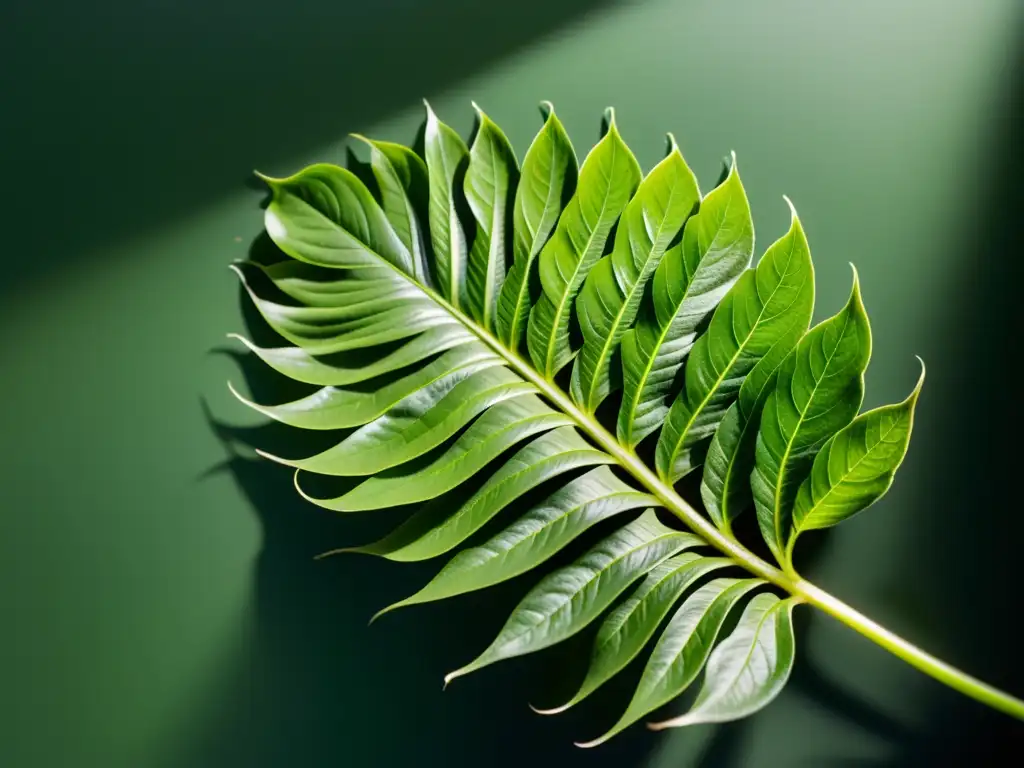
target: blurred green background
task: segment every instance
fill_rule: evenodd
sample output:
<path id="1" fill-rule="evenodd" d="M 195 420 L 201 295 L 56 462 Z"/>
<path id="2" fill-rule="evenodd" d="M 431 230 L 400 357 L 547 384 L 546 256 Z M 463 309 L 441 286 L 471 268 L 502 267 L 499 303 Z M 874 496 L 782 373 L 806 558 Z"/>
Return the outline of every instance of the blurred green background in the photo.
<path id="1" fill-rule="evenodd" d="M 1013 488 L 1022 426 L 1013 354 L 1019 337 L 1020 167 L 1024 8 L 1018 0 L 702 0 L 465 2 L 461 0 L 56 2 L 9 0 L 0 12 L 0 154 L 3 158 L 0 403 L 0 757 L 2 766 L 480 766 L 734 766 L 987 765 L 996 747 L 1024 743 L 1024 728 L 944 689 L 823 616 L 804 617 L 795 678 L 774 706 L 747 722 L 652 735 L 638 727 L 595 753 L 575 750 L 570 741 L 597 734 L 625 702 L 605 699 L 556 719 L 536 718 L 525 703 L 547 704 L 553 680 L 582 673 L 579 647 L 497 666 L 441 691 L 441 676 L 483 647 L 527 583 L 395 614 L 367 629 L 373 611 L 418 587 L 437 566 L 403 567 L 360 558 L 311 561 L 320 550 L 365 540 L 390 520 L 341 520 L 295 499 L 287 472 L 248 459 L 236 427 L 256 424 L 223 386 L 244 378 L 223 333 L 244 329 L 243 308 L 227 263 L 245 254 L 261 228 L 260 194 L 247 185 L 251 168 L 282 175 L 311 160 L 344 161 L 347 131 L 411 142 L 427 96 L 441 117 L 468 134 L 475 98 L 523 152 L 540 122 L 536 103 L 551 99 L 582 153 L 597 139 L 603 107 L 616 105 L 620 128 L 645 168 L 657 161 L 671 129 L 707 192 L 733 149 L 753 204 L 759 253 L 787 226 L 786 193 L 800 210 L 816 258 L 819 319 L 841 306 L 856 262 L 876 335 L 866 406 L 902 398 L 916 380 L 918 353 L 930 367 L 910 454 L 887 500 L 822 541 L 807 574 L 886 625 L 989 681 L 1024 695 L 1018 623 L 1022 518 Z"/>

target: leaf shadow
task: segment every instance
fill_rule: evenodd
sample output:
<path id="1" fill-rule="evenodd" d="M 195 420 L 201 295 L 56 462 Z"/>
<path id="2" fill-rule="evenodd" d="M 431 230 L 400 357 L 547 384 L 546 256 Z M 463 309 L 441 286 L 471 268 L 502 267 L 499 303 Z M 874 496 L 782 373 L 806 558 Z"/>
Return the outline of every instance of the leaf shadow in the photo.
<path id="1" fill-rule="evenodd" d="M 442 562 L 396 563 L 352 553 L 314 561 L 315 556 L 331 548 L 373 541 L 396 526 L 401 510 L 338 515 L 308 504 L 294 492 L 290 470 L 248 455 L 254 445 L 308 456 L 310 433 L 270 424 L 236 427 L 201 403 L 207 424 L 223 445 L 227 458 L 204 474 L 229 473 L 253 509 L 262 530 L 262 545 L 255 565 L 249 636 L 235 654 L 219 688 L 198 716 L 203 736 L 188 747 L 176 763 L 194 768 L 233 765 L 261 768 L 286 764 L 311 765 L 334 761 L 342 751 L 346 765 L 422 765 L 424 749 L 439 750 L 448 766 L 479 766 L 483 754 L 491 766 L 518 766 L 543 756 L 553 764 L 599 766 L 641 765 L 655 743 L 642 728 L 596 754 L 573 747 L 580 725 L 571 719 L 539 717 L 526 704 L 564 694 L 557 670 L 586 658 L 588 638 L 581 636 L 557 650 L 501 663 L 442 688 L 442 675 L 476 656 L 488 644 L 523 594 L 539 577 L 537 573 L 452 600 L 396 611 L 367 627 L 367 622 L 377 610 L 417 590 L 439 569 Z M 294 383 L 273 372 L 252 355 L 221 348 L 238 363 L 244 386 L 261 402 L 283 402 L 294 395 Z M 247 335 L 263 344 L 280 344 L 239 287 Z M 261 235 L 252 245 L 253 258 L 275 258 Z M 617 701 L 597 715 L 608 720 L 617 714 Z"/>

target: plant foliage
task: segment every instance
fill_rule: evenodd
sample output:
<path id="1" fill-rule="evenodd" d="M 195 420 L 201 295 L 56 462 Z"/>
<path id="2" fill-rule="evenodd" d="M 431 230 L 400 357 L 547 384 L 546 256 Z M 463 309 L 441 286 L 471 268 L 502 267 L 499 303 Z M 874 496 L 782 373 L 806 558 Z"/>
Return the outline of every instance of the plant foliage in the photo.
<path id="1" fill-rule="evenodd" d="M 578 167 L 573 147 L 550 103 L 543 125 L 520 164 L 505 134 L 481 111 L 469 146 L 428 107 L 422 152 L 365 137 L 375 189 L 345 168 L 317 163 L 287 178 L 262 177 L 271 190 L 265 229 L 286 257 L 278 263 L 235 265 L 257 309 L 288 346 L 249 349 L 283 375 L 317 388 L 301 400 L 280 404 L 246 403 L 272 419 L 306 430 L 345 430 L 335 446 L 309 457 L 272 459 L 296 468 L 296 486 L 314 504 L 344 513 L 426 502 L 383 540 L 348 549 L 402 562 L 450 556 L 430 583 L 385 611 L 479 590 L 528 572 L 587 534 L 578 558 L 535 581 L 490 645 L 445 680 L 558 643 L 597 622 L 589 668 L 571 699 L 548 713 L 573 707 L 640 656 L 647 657 L 634 694 L 617 723 L 587 745 L 598 744 L 700 683 L 685 713 L 650 725 L 656 728 L 741 719 L 769 703 L 786 683 L 794 660 L 793 607 L 802 602 L 818 606 L 935 677 L 1018 717 L 1023 705 L 927 655 L 800 578 L 793 566 L 794 543 L 806 531 L 832 526 L 870 506 L 886 492 L 907 450 L 924 371 L 906 401 L 860 414 L 872 335 L 855 271 L 849 299 L 837 314 L 811 328 L 815 281 L 808 242 L 793 205 L 789 229 L 754 262 L 754 226 L 734 154 L 722 182 L 704 195 L 671 134 L 664 159 L 644 175 L 608 110 L 603 136 Z M 338 497 L 314 498 L 305 489 L 304 473 L 366 478 Z M 753 514 L 774 564 L 754 554 L 733 532 L 733 522 L 744 513 Z M 699 479 L 701 510 L 679 496 L 675 484 L 689 476 Z"/>

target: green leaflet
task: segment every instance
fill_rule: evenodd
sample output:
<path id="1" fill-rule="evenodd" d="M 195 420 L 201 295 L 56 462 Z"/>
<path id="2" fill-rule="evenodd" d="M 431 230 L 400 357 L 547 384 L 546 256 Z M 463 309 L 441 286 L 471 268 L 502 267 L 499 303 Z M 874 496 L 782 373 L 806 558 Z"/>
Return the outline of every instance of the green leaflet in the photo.
<path id="1" fill-rule="evenodd" d="M 765 583 L 758 579 L 718 578 L 701 587 L 684 601 L 663 631 L 645 667 L 635 693 L 626 710 L 614 726 L 599 738 L 577 746 L 593 747 L 605 742 L 641 718 L 682 694 L 700 673 L 730 612 L 739 600 L 754 588 Z"/>
<path id="2" fill-rule="evenodd" d="M 515 191 L 518 175 L 518 167 L 513 149 L 502 130 L 474 104 L 478 115 L 479 125 L 470 153 L 464 184 L 466 198 L 478 226 L 473 244 L 468 256 L 467 275 L 467 304 L 472 315 L 485 329 L 493 329 L 498 297 L 506 272 L 506 244 L 511 194 Z"/>
<path id="3" fill-rule="evenodd" d="M 535 367 L 549 380 L 573 358 L 569 338 L 569 324 L 575 298 L 583 281 L 602 253 L 611 228 L 632 196 L 641 178 L 641 171 L 635 158 L 620 136 L 614 120 L 614 112 L 609 109 L 607 133 L 588 155 L 581 167 L 577 189 L 559 219 L 555 231 L 539 255 L 539 270 L 543 293 L 530 314 L 527 335 L 528 350 Z"/>
<path id="4" fill-rule="evenodd" d="M 630 598 L 610 613 L 599 630 L 593 647 L 589 669 L 579 690 L 565 705 L 549 710 L 535 710 L 542 714 L 556 714 L 577 704 L 621 670 L 641 652 L 677 599 L 699 579 L 714 570 L 734 565 L 729 558 L 705 557 L 692 553 L 685 553 L 669 559 L 652 570 Z"/>
<path id="5" fill-rule="evenodd" d="M 278 289 L 291 298 L 307 307 L 345 307 L 357 300 L 360 294 L 365 294 L 370 284 L 379 281 L 383 284 L 391 281 L 390 290 L 411 298 L 419 297 L 420 293 L 411 286 L 404 288 L 394 277 L 393 270 L 387 267 L 368 267 L 357 272 L 358 278 L 334 279 L 345 273 L 295 260 L 287 260 L 268 265 L 245 261 L 237 263 L 240 268 L 255 268 L 262 272 Z"/>
<path id="6" fill-rule="evenodd" d="M 476 416 L 499 402 L 533 393 L 533 386 L 521 380 L 506 368 L 494 367 L 474 372 L 463 370 L 454 371 L 408 396 L 387 413 L 355 431 L 336 446 L 307 459 L 288 460 L 266 454 L 268 458 L 299 469 L 322 474 L 340 476 L 366 476 L 397 466 L 417 457 L 440 445 Z"/>
<path id="7" fill-rule="evenodd" d="M 529 147 L 523 161 L 522 172 L 516 192 L 513 217 L 513 263 L 500 292 L 496 320 L 497 336 L 508 349 L 517 350 L 521 344 L 531 306 L 530 279 L 532 264 L 554 228 L 566 197 L 576 188 L 577 160 L 571 143 L 550 102 L 543 102 L 547 115 L 544 125 Z"/>
<path id="8" fill-rule="evenodd" d="M 372 140 L 358 134 L 352 134 L 355 138 L 367 144 L 371 152 L 371 166 L 381 193 L 383 211 L 398 237 L 411 255 L 413 276 L 424 285 L 430 285 L 429 271 L 426 248 L 419 222 L 424 219 L 428 209 L 429 193 L 429 184 L 426 166 L 421 158 L 409 148 L 395 143 Z"/>
<path id="9" fill-rule="evenodd" d="M 668 411 L 668 401 L 676 377 L 696 339 L 699 327 L 750 263 L 754 245 L 754 230 L 748 201 L 734 159 L 726 179 L 700 202 L 700 208 L 686 223 L 681 241 L 667 252 L 654 274 L 651 293 L 653 301 L 642 303 L 635 327 L 623 334 L 621 345 L 622 355 L 623 398 L 617 425 L 617 434 L 620 441 L 632 448 L 663 424 Z"/>
<path id="10" fill-rule="evenodd" d="M 804 531 L 832 526 L 869 507 L 887 491 L 906 453 L 912 429 L 915 408 L 925 376 L 923 362 L 922 371 L 914 390 L 903 402 L 878 408 L 862 414 L 828 440 L 814 459 L 811 471 L 798 490 L 793 512 L 793 529 L 789 546 L 791 550 L 797 536 Z"/>
<path id="11" fill-rule="evenodd" d="M 491 586 L 526 572 L 544 562 L 592 526 L 616 514 L 657 503 L 652 496 L 638 492 L 618 479 L 606 466 L 600 466 L 572 480 L 541 503 L 483 544 L 469 548 L 455 555 L 429 583 L 415 594 L 393 605 L 388 609 L 438 600 Z"/>
<path id="12" fill-rule="evenodd" d="M 423 469 L 408 474 L 383 477 L 371 477 L 344 495 L 335 499 L 312 499 L 317 505 L 337 511 L 348 512 L 393 507 L 434 498 L 458 486 L 478 472 L 502 453 L 527 437 L 572 423 L 569 418 L 548 408 L 538 397 L 527 395 L 502 402 L 489 409 L 474 422 L 441 457 Z"/>
<path id="13" fill-rule="evenodd" d="M 361 382 L 419 363 L 437 354 L 458 346 L 476 342 L 476 338 L 460 325 L 447 324 L 429 329 L 405 341 L 396 349 L 374 359 L 368 360 L 356 353 L 339 361 L 332 357 L 331 362 L 318 358 L 299 347 L 261 348 L 239 334 L 228 334 L 229 338 L 236 339 L 273 369 L 285 376 L 300 382 L 320 386 L 344 386 Z"/>
<path id="14" fill-rule="evenodd" d="M 777 381 L 766 401 L 760 421 L 751 485 L 760 528 L 764 538 L 780 563 L 785 562 L 784 551 L 789 537 L 793 504 L 800 484 L 809 470 L 817 452 L 828 438 L 852 421 L 862 403 L 864 391 L 863 375 L 871 354 L 870 326 L 861 299 L 856 270 L 849 300 L 840 312 L 811 329 L 780 367 Z"/>
<path id="15" fill-rule="evenodd" d="M 446 676 L 445 683 L 497 661 L 537 651 L 568 638 L 585 627 L 634 581 L 677 552 L 704 544 L 699 537 L 669 528 L 659 522 L 653 510 L 649 510 L 640 517 L 612 534 L 578 559 L 574 564 L 555 571 L 540 581 L 517 606 L 496 639 L 477 659 Z"/>
<path id="16" fill-rule="evenodd" d="M 766 357 L 775 365 L 796 342 L 809 321 L 813 305 L 813 273 L 808 245 L 798 218 L 793 210 L 790 230 L 770 246 L 755 269 L 745 272 L 728 293 L 716 310 L 706 333 L 694 344 L 685 368 L 683 388 L 671 407 L 656 449 L 656 468 L 665 481 L 674 482 L 700 465 L 707 444 L 746 377 Z"/>
<path id="17" fill-rule="evenodd" d="M 338 429 L 362 425 L 380 416 L 407 396 L 455 372 L 467 374 L 502 364 L 501 360 L 480 343 L 469 343 L 448 351 L 428 364 L 386 384 L 376 391 L 367 392 L 326 387 L 302 399 L 276 406 L 259 405 L 244 398 L 229 384 L 232 392 L 239 400 L 268 417 L 299 428 L 321 430 Z"/>
<path id="18" fill-rule="evenodd" d="M 232 265 L 256 307 L 271 328 L 287 340 L 313 354 L 323 355 L 368 348 L 406 339 L 429 329 L 447 327 L 453 330 L 463 329 L 446 310 L 434 303 L 421 299 L 410 298 L 406 292 L 408 284 L 397 279 L 385 282 L 371 281 L 361 290 L 351 295 L 349 305 L 334 307 L 296 307 L 284 305 L 261 298 L 249 285 L 241 268 Z"/>
<path id="19" fill-rule="evenodd" d="M 348 551 L 379 555 L 392 560 L 413 561 L 428 559 L 445 553 L 464 541 L 507 506 L 528 491 L 546 481 L 578 468 L 611 463 L 611 457 L 591 447 L 570 427 L 561 427 L 538 438 L 521 449 L 490 478 L 476 493 L 451 516 L 438 519 L 437 509 L 428 508 L 418 512 L 382 540 L 362 547 L 352 548 Z"/>
<path id="20" fill-rule="evenodd" d="M 600 259 L 586 277 L 576 303 L 576 314 L 585 340 L 573 367 L 570 394 L 586 413 L 593 413 L 606 396 L 618 386 L 619 365 L 611 366 L 622 335 L 633 325 L 648 280 L 661 261 L 670 242 L 677 234 L 700 200 L 696 179 L 683 158 L 673 136 L 669 134 L 669 150 L 667 155 L 643 180 L 622 214 L 616 231 L 613 253 Z"/>
<path id="21" fill-rule="evenodd" d="M 705 682 L 690 711 L 680 717 L 648 725 L 653 730 L 703 723 L 725 722 L 739 719 L 760 710 L 774 699 L 785 685 L 793 666 L 795 650 L 792 622 L 792 610 L 796 602 L 793 598 L 782 600 L 769 592 L 754 597 L 744 611 L 735 630 L 712 653 L 707 663 Z"/>
<path id="22" fill-rule="evenodd" d="M 290 177 L 279 179 L 261 176 L 271 189 L 272 199 L 265 212 L 265 226 L 272 240 L 287 254 L 298 260 L 321 266 L 348 269 L 379 269 L 383 261 L 408 274 L 412 273 L 412 257 L 363 183 L 348 170 L 330 164 L 315 164 Z"/>
<path id="23" fill-rule="evenodd" d="M 424 102 L 427 114 L 424 142 L 429 179 L 429 225 L 434 257 L 434 273 L 442 296 L 447 299 L 457 308 L 465 303 L 467 254 L 466 238 L 456 209 L 456 190 L 460 188 L 469 152 L 464 142 L 456 132 L 438 119 L 428 103 Z"/>

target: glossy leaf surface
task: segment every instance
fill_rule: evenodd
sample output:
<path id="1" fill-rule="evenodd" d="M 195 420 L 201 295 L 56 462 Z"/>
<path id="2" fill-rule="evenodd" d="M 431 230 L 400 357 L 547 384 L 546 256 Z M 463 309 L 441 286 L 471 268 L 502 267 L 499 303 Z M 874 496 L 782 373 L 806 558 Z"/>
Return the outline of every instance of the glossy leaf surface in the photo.
<path id="1" fill-rule="evenodd" d="M 465 285 L 468 256 L 466 237 L 457 208 L 457 193 L 465 174 L 469 151 L 461 137 L 452 128 L 440 121 L 426 102 L 427 117 L 424 138 L 426 160 L 429 176 L 429 229 L 433 246 L 434 262 L 434 274 L 442 296 L 458 307 L 465 303 Z"/>
<path id="2" fill-rule="evenodd" d="M 576 304 L 576 312 L 581 328 L 584 342 L 573 368 L 570 391 L 573 398 L 587 413 L 593 413 L 602 401 L 618 384 L 620 369 L 616 355 L 621 337 L 633 324 L 648 280 L 661 261 L 666 250 L 698 203 L 700 196 L 695 177 L 683 158 L 671 135 L 669 153 L 644 179 L 622 214 L 617 229 L 612 253 L 600 259 L 586 277 Z"/>
<path id="3" fill-rule="evenodd" d="M 622 370 L 624 389 L 617 425 L 618 438 L 625 444 L 634 446 L 664 423 L 675 380 L 697 337 L 698 329 L 749 264 L 754 248 L 754 232 L 749 205 L 734 160 L 726 179 L 700 202 L 700 209 L 687 221 L 681 241 L 669 250 L 653 275 L 651 303 L 643 304 L 634 328 L 627 331 L 622 338 Z"/>
<path id="4" fill-rule="evenodd" d="M 764 582 L 756 579 L 718 578 L 699 588 L 683 602 L 663 631 L 645 667 L 635 693 L 627 709 L 616 724 L 600 738 L 579 746 L 592 747 L 601 744 L 651 712 L 679 696 L 689 687 L 703 668 L 721 629 L 734 606 L 750 591 Z"/>
<path id="5" fill-rule="evenodd" d="M 906 453 L 911 433 L 915 408 L 924 380 L 924 369 L 911 395 L 901 403 L 881 407 L 862 414 L 828 440 L 814 459 L 810 475 L 803 482 L 797 494 L 793 515 L 793 539 L 803 531 L 832 526 L 865 509 L 879 499 L 888 489 Z"/>
<path id="6" fill-rule="evenodd" d="M 479 126 L 469 154 L 469 162 L 464 181 L 466 199 L 476 221 L 476 235 L 468 257 L 467 272 L 467 301 L 472 315 L 484 328 L 493 329 L 498 298 L 507 270 L 506 242 L 510 218 L 510 205 L 518 179 L 518 167 L 514 152 L 507 138 L 498 126 L 477 107 Z"/>
<path id="7" fill-rule="evenodd" d="M 635 158 L 623 140 L 611 113 L 607 133 L 588 155 L 580 171 L 577 189 L 559 218 L 555 231 L 539 254 L 539 272 L 543 294 L 530 313 L 527 338 L 530 357 L 538 371 L 549 380 L 574 357 L 575 353 L 570 344 L 569 327 L 575 299 L 585 278 L 601 255 L 612 227 L 629 201 L 640 180 L 641 171 Z"/>
<path id="8" fill-rule="evenodd" d="M 650 505 L 656 501 L 653 497 L 636 491 L 617 478 L 607 467 L 600 466 L 569 482 L 505 529 L 481 545 L 464 550 L 451 559 L 432 581 L 418 592 L 392 607 L 428 602 L 484 588 L 526 572 L 545 561 L 594 525 L 614 515 Z"/>
<path id="9" fill-rule="evenodd" d="M 558 570 L 543 579 L 519 604 L 493 643 L 474 661 L 447 676 L 446 682 L 500 660 L 536 651 L 561 641 L 581 630 L 593 620 L 629 585 L 676 552 L 703 544 L 698 537 L 669 528 L 659 522 L 653 511 L 649 511 L 608 537 L 584 555 L 574 564 Z"/>
<path id="10" fill-rule="evenodd" d="M 783 688 L 791 672 L 795 656 L 795 645 L 792 623 L 793 598 L 782 600 L 769 592 L 755 596 L 744 610 L 735 629 L 712 653 L 707 662 L 705 681 L 690 711 L 682 716 L 651 725 L 654 730 L 695 724 L 733 721 L 752 714 L 768 704 Z"/>
<path id="11" fill-rule="evenodd" d="M 764 379 L 796 343 L 809 321 L 813 303 L 813 273 L 807 241 L 794 210 L 789 232 L 770 246 L 754 270 L 747 271 L 736 283 L 715 311 L 707 331 L 694 345 L 685 368 L 683 388 L 671 406 L 657 446 L 656 464 L 659 474 L 668 481 L 674 482 L 701 464 L 707 445 L 748 374 L 756 371 L 758 380 Z M 758 363 L 765 358 L 769 360 L 758 370 Z"/>
<path id="12" fill-rule="evenodd" d="M 816 453 L 827 439 L 850 422 L 860 409 L 864 392 L 864 375 L 871 353 L 870 328 L 861 298 L 857 276 L 854 272 L 853 289 L 846 305 L 838 314 L 820 323 L 807 333 L 780 368 L 775 386 L 768 396 L 760 422 L 751 485 L 762 535 L 778 559 L 782 560 L 789 535 L 794 501 L 800 484 L 810 469 Z"/>
<path id="13" fill-rule="evenodd" d="M 652 570 L 631 597 L 610 613 L 601 626 L 596 637 L 587 674 L 579 690 L 565 705 L 542 713 L 546 714 L 560 712 L 578 703 L 621 670 L 641 652 L 677 599 L 696 581 L 712 571 L 730 566 L 733 562 L 726 558 L 704 557 L 694 553 L 685 553 L 671 558 Z"/>
<path id="14" fill-rule="evenodd" d="M 544 102 L 548 117 L 524 156 L 521 175 L 515 197 L 513 219 L 513 262 L 501 290 L 496 321 L 498 337 L 509 349 L 518 349 L 524 337 L 531 307 L 530 283 L 536 257 L 554 229 L 564 202 L 575 189 L 577 176 L 577 160 L 570 140 L 550 103 Z"/>

